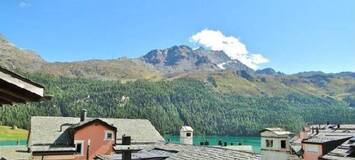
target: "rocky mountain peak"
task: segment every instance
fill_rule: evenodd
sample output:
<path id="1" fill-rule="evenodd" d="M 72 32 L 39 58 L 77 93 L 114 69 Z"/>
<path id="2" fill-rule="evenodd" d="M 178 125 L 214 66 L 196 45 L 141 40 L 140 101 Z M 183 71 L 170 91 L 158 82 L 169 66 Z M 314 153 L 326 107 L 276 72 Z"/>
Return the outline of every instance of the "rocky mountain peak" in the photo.
<path id="1" fill-rule="evenodd" d="M 263 75 L 278 76 L 285 75 L 284 73 L 275 71 L 274 69 L 270 68 L 263 68 L 265 69 L 258 70 L 257 69 L 256 74 Z"/>
<path id="2" fill-rule="evenodd" d="M 176 65 L 182 60 L 190 58 L 191 55 L 193 51 L 190 47 L 183 45 L 179 45 L 181 46 L 174 46 L 170 48 L 164 49 L 156 49 L 149 52 L 145 55 L 142 57 L 145 62 L 148 63 L 155 65 Z"/>
<path id="3" fill-rule="evenodd" d="M 0 65 L 9 69 L 21 69 L 26 71 L 33 70 L 38 70 L 42 65 L 45 62 L 39 55 L 32 51 L 18 48 L 7 40 L 3 35 L 0 35 Z"/>
<path id="4" fill-rule="evenodd" d="M 149 52 L 141 58 L 144 62 L 150 64 L 154 66 L 161 71 L 170 73 L 173 72 L 188 72 L 198 70 L 224 70 L 226 69 L 235 71 L 244 70 L 253 72 L 253 70 L 248 67 L 237 60 L 233 60 L 222 51 L 214 51 L 200 47 L 200 48 L 194 50 L 188 46 L 184 45 L 180 45 L 178 46 L 174 46 L 169 48 L 153 50 Z"/>

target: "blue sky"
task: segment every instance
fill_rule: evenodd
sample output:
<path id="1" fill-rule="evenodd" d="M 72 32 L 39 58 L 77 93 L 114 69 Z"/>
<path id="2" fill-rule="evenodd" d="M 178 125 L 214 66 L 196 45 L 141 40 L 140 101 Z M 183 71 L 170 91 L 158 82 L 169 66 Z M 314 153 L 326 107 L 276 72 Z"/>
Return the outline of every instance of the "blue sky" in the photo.
<path id="1" fill-rule="evenodd" d="M 209 29 L 213 31 L 219 31 L 227 37 L 232 35 L 247 47 L 248 55 L 259 54 L 268 59 L 268 63 L 258 64 L 258 68 L 271 67 L 282 72 L 291 73 L 303 71 L 316 71 L 320 70 L 326 72 L 355 71 L 355 1 L 351 0 L 259 0 L 178 0 L 172 1 L 158 0 L 23 0 L 1 0 L 0 5 L 0 32 L 17 46 L 34 50 L 48 61 L 71 61 L 91 59 L 108 59 L 122 57 L 138 57 L 155 48 L 166 48 L 173 45 L 184 44 L 194 46 L 198 45 L 191 42 L 191 37 L 205 29 Z"/>

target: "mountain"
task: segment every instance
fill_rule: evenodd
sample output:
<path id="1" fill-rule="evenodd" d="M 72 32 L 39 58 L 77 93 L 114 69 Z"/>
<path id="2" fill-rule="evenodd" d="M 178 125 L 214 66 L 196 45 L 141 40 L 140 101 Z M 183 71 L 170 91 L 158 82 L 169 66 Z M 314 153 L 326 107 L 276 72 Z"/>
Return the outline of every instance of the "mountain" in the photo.
<path id="1" fill-rule="evenodd" d="M 352 104 L 355 93 L 354 89 L 355 81 L 354 72 L 346 72 L 335 74 L 328 74 L 320 72 L 306 72 L 290 75 L 278 72 L 271 68 L 267 68 L 255 71 L 251 69 L 237 60 L 233 60 L 222 51 L 214 51 L 203 48 L 193 49 L 185 45 L 174 46 L 166 49 L 156 49 L 149 52 L 143 56 L 135 59 L 123 58 L 108 60 L 92 60 L 72 62 L 47 62 L 34 52 L 18 48 L 9 42 L 2 36 L 0 36 L 0 65 L 10 69 L 28 73 L 44 73 L 59 76 L 104 80 L 118 80 L 122 81 L 147 80 L 154 80 L 173 79 L 185 77 L 196 79 L 212 85 L 218 90 L 225 92 L 232 92 L 239 95 L 246 96 L 258 96 L 262 95 L 275 96 L 282 95 L 293 92 L 300 92 L 320 96 L 328 96 L 340 100 L 344 100 L 349 103 Z"/>
<path id="2" fill-rule="evenodd" d="M 140 58 L 134 59 L 123 58 L 108 60 L 92 60 L 72 62 L 47 62 L 34 52 L 32 51 L 21 49 L 10 43 L 2 35 L 0 38 L 0 65 L 9 69 L 33 73 L 38 72 L 52 74 L 60 76 L 79 77 L 92 79 L 113 80 L 132 80 L 141 79 L 158 80 L 164 77 L 167 78 L 173 78 L 191 75 L 196 75 L 196 72 L 216 72 L 224 70 L 228 70 L 239 71 L 244 70 L 250 72 L 254 71 L 237 60 L 232 60 L 224 53 L 220 51 L 212 51 L 201 48 L 194 50 L 187 46 L 182 45 L 169 48 L 152 50 Z M 200 76 L 206 77 L 206 73 Z"/>
<path id="3" fill-rule="evenodd" d="M 0 65 L 9 69 L 15 70 L 20 69 L 18 70 L 31 71 L 36 71 L 40 69 L 45 62 L 41 57 L 34 52 L 32 51 L 18 48 L 13 44 L 8 41 L 0 34 Z"/>
<path id="4" fill-rule="evenodd" d="M 91 60 L 72 62 L 48 62 L 32 51 L 21 49 L 12 44 L 3 37 L 0 37 L 0 65 L 30 78 L 46 86 L 46 93 L 54 96 L 53 100 L 38 103 L 1 107 L 0 114 L 0 124 L 15 125 L 28 129 L 30 116 L 37 115 L 68 116 L 77 116 L 82 108 L 90 109 L 91 116 L 108 117 L 148 118 L 161 133 L 177 133 L 179 127 L 183 124 L 190 124 L 196 129 L 196 133 L 203 134 L 243 135 L 248 134 L 257 134 L 261 128 L 273 126 L 281 126 L 296 131 L 306 122 L 313 122 L 320 123 L 328 121 L 335 123 L 352 122 L 355 118 L 355 73 L 351 72 L 332 73 L 314 72 L 304 72 L 290 75 L 282 73 L 270 68 L 254 71 L 237 60 L 233 60 L 221 51 L 213 51 L 203 48 L 193 49 L 187 46 L 181 45 L 163 49 L 156 49 L 137 59 L 122 58 L 107 60 Z"/>
<path id="5" fill-rule="evenodd" d="M 263 68 L 265 69 L 257 70 L 255 73 L 259 75 L 270 76 L 285 76 L 285 74 L 281 72 L 278 72 L 271 68 Z"/>
<path id="6" fill-rule="evenodd" d="M 226 70 L 239 71 L 244 70 L 248 72 L 253 72 L 253 70 L 248 67 L 237 60 L 233 60 L 229 57 L 222 51 L 217 51 L 207 50 L 203 48 L 199 48 L 194 50 L 189 47 L 184 45 L 174 46 L 170 48 L 164 49 L 159 49 L 153 50 L 148 53 L 141 58 L 143 61 L 154 66 L 158 70 L 162 72 L 165 76 L 170 77 L 176 76 L 180 74 L 186 74 L 200 72 L 213 72 Z"/>
<path id="7" fill-rule="evenodd" d="M 20 49 L 6 40 L 3 36 L 0 36 L 0 65 L 7 68 L 11 70 L 16 70 L 31 73 L 45 73 L 60 76 L 75 77 L 79 77 L 91 79 L 112 80 L 125 80 L 148 79 L 156 80 L 157 79 L 161 79 L 160 73 L 150 66 L 145 64 L 139 60 L 123 58 L 118 59 L 106 60 L 92 60 L 73 62 L 57 62 L 51 63 L 44 60 L 38 55 L 34 52 L 28 50 Z"/>

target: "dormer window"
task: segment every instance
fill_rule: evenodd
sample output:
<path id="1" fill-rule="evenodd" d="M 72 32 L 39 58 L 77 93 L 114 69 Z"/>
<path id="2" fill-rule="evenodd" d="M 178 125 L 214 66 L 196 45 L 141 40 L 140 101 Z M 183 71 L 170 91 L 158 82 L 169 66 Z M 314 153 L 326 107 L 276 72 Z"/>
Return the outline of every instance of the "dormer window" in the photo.
<path id="1" fill-rule="evenodd" d="M 114 138 L 114 132 L 110 130 L 106 130 L 105 133 L 105 140 L 113 140 Z"/>

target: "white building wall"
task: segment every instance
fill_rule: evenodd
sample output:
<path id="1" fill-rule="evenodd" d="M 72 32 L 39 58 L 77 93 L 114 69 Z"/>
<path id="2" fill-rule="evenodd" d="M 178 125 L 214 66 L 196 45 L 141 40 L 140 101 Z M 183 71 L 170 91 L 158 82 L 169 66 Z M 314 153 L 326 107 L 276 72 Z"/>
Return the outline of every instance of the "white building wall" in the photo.
<path id="1" fill-rule="evenodd" d="M 264 160 L 288 160 L 289 158 L 289 152 L 290 150 L 289 141 L 288 137 L 284 137 L 276 135 L 270 132 L 267 131 L 261 134 L 261 159 Z M 272 140 L 273 142 L 273 143 L 272 147 L 267 147 L 266 142 L 266 140 Z M 281 148 L 281 140 L 285 140 L 286 142 L 286 148 Z"/>
<path id="2" fill-rule="evenodd" d="M 285 151 L 285 152 L 290 150 L 289 141 L 287 138 L 275 138 L 261 137 L 261 148 L 263 149 L 274 150 L 281 151 Z M 273 142 L 273 146 L 271 147 L 267 147 L 266 144 L 266 140 L 272 140 Z M 286 148 L 281 148 L 281 140 L 285 140 L 286 142 Z"/>

